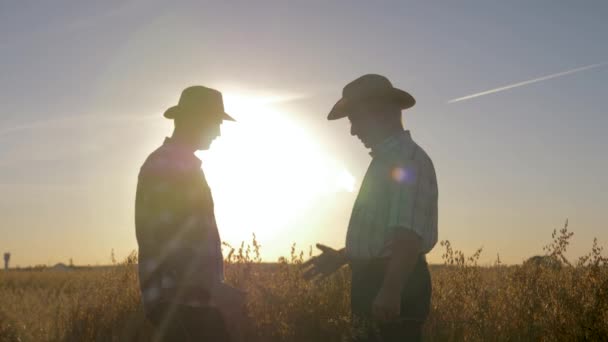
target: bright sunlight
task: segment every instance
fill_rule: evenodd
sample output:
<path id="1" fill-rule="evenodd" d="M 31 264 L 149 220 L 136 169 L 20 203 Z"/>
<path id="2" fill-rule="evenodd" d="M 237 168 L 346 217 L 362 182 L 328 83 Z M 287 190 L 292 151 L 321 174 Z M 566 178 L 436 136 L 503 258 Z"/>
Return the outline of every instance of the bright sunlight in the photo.
<path id="1" fill-rule="evenodd" d="M 254 97 L 228 93 L 224 95 L 225 110 L 238 121 L 222 124 L 222 136 L 214 141 L 210 151 L 200 152 L 204 170 L 214 196 L 216 216 L 223 240 L 233 242 L 249 240 L 253 231 L 260 240 L 271 239 L 276 230 L 289 230 L 290 223 L 302 216 L 312 204 L 318 201 L 332 201 L 331 196 L 341 191 L 353 192 L 356 179 L 336 160 L 327 155 L 318 142 L 285 113 L 278 113 L 271 105 L 279 100 L 272 98 Z"/>

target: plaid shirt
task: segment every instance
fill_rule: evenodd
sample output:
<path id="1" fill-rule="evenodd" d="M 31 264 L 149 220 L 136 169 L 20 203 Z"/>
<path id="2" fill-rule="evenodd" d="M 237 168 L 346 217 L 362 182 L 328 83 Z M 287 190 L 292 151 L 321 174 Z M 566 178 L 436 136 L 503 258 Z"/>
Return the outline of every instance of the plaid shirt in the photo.
<path id="1" fill-rule="evenodd" d="M 141 168 L 138 181 L 135 212 L 136 220 L 136 234 L 139 247 L 139 278 L 143 304 L 148 313 L 161 301 L 179 302 L 194 305 L 202 305 L 208 298 L 208 290 L 211 284 L 223 281 L 223 261 L 219 235 L 214 214 L 214 206 L 212 196 L 201 168 L 201 162 L 195 155 L 167 137 L 162 146 L 150 155 Z"/>
<path id="2" fill-rule="evenodd" d="M 406 229 L 414 231 L 422 240 L 423 252 L 428 253 L 436 244 L 438 237 L 437 229 L 438 221 L 438 189 L 435 171 L 431 159 L 412 139 L 408 130 L 391 137 L 373 149 L 371 154 L 373 158 L 363 181 L 353 209 L 347 233 L 346 252 L 350 258 L 363 260 L 389 256 L 393 237 L 398 230 Z"/>

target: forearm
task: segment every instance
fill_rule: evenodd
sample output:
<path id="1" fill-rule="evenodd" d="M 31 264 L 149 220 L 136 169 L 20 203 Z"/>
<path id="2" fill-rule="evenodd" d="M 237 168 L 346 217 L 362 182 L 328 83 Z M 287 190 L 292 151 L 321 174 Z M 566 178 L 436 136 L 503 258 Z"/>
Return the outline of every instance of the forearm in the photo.
<path id="1" fill-rule="evenodd" d="M 419 242 L 415 236 L 411 236 L 407 233 L 397 237 L 396 237 L 388 263 L 385 274 L 382 289 L 391 293 L 399 293 L 414 269 L 419 255 Z"/>

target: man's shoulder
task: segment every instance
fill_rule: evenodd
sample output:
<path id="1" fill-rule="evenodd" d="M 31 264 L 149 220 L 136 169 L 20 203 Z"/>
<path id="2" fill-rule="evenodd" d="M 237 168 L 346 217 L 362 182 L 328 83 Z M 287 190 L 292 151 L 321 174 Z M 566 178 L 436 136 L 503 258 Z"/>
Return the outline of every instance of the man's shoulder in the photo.
<path id="1" fill-rule="evenodd" d="M 147 157 L 140 169 L 140 176 L 167 177 L 179 176 L 192 170 L 192 166 L 181 158 L 178 158 L 170 149 L 165 146 L 160 146 Z"/>
<path id="2" fill-rule="evenodd" d="M 428 153 L 416 142 L 412 138 L 402 140 L 398 148 L 395 149 L 389 164 L 393 166 L 396 164 L 402 167 L 412 166 L 425 173 L 434 175 L 434 165 Z"/>
<path id="3" fill-rule="evenodd" d="M 392 153 L 388 154 L 394 161 L 422 163 L 431 162 L 431 158 L 423 148 L 415 141 L 408 135 L 401 139 L 391 150 Z"/>
<path id="4" fill-rule="evenodd" d="M 170 167 L 171 161 L 170 155 L 167 150 L 161 146 L 148 155 L 140 169 L 141 172 L 150 172 L 154 170 L 160 170 L 165 169 Z"/>
<path id="5" fill-rule="evenodd" d="M 193 155 L 187 155 L 168 146 L 162 145 L 150 154 L 146 159 L 140 169 L 140 178 L 148 176 L 154 178 L 169 179 L 186 181 L 201 174 L 201 165 L 200 160 Z"/>
<path id="6" fill-rule="evenodd" d="M 427 178 L 431 180 L 432 183 L 436 184 L 436 173 L 433 161 L 427 152 L 420 146 L 417 143 L 413 142 L 413 144 L 415 147 L 416 151 L 413 158 L 415 163 L 417 164 L 421 173 L 425 174 Z"/>
<path id="7" fill-rule="evenodd" d="M 421 147 L 418 143 L 414 142 L 413 143 L 415 149 L 414 158 L 424 164 L 429 166 L 433 166 L 433 163 L 431 158 L 424 148 Z"/>

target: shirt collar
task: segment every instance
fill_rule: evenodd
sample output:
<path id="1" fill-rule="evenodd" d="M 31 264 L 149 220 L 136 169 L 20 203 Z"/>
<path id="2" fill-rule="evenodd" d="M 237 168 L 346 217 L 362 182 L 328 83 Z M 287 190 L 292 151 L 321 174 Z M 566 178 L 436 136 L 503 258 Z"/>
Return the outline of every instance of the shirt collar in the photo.
<path id="1" fill-rule="evenodd" d="M 202 163 L 200 159 L 194 154 L 190 148 L 183 144 L 176 141 L 176 140 L 169 137 L 166 137 L 163 143 L 163 147 L 177 158 L 189 161 L 195 163 L 199 168 Z"/>
<path id="2" fill-rule="evenodd" d="M 409 130 L 402 130 L 397 133 L 390 136 L 372 148 L 370 154 L 373 158 L 379 155 L 384 155 L 393 151 L 400 146 L 402 142 L 411 141 L 411 134 Z"/>

